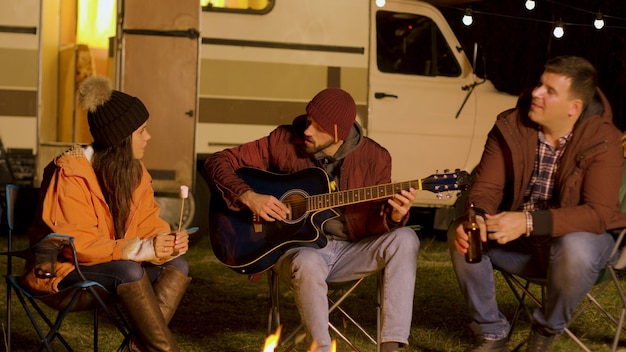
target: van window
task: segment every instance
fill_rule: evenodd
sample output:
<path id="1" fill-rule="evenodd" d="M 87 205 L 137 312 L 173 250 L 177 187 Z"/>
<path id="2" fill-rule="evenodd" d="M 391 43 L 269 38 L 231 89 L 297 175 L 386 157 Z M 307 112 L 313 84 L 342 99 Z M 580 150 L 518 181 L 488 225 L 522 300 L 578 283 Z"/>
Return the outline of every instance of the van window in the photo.
<path id="1" fill-rule="evenodd" d="M 267 14 L 274 6 L 275 0 L 201 0 L 202 11 L 230 12 L 254 14 Z"/>
<path id="2" fill-rule="evenodd" d="M 436 24 L 429 18 L 421 15 L 383 11 L 378 11 L 376 15 L 377 45 L 377 65 L 380 72 L 432 76 L 447 76 L 452 77 L 461 75 L 461 68 L 442 34 Z"/>

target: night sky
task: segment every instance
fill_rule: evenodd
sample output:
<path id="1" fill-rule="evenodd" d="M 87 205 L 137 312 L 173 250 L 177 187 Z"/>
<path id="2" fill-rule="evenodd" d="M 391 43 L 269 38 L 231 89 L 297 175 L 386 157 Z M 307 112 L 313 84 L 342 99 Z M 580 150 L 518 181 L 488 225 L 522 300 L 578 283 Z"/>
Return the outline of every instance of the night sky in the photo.
<path id="1" fill-rule="evenodd" d="M 577 55 L 585 58 L 595 65 L 599 74 L 599 85 L 611 102 L 614 116 L 614 122 L 620 130 L 626 131 L 626 3 L 622 0 L 601 1 L 595 0 L 537 0 L 535 9 L 531 12 L 524 7 L 525 0 L 486 0 L 462 4 L 437 6 L 448 20 L 470 59 L 474 46 L 474 41 L 478 43 L 485 55 L 487 78 L 491 80 L 499 90 L 518 95 L 524 90 L 535 85 L 543 69 L 543 64 L 550 58 L 560 55 Z M 552 34 L 554 23 L 560 20 L 565 23 L 565 35 L 560 39 L 556 39 Z M 469 27 L 462 25 L 461 20 L 467 7 L 471 7 L 474 12 L 474 23 Z M 605 27 L 601 30 L 597 30 L 591 25 L 599 9 L 605 17 Z"/>

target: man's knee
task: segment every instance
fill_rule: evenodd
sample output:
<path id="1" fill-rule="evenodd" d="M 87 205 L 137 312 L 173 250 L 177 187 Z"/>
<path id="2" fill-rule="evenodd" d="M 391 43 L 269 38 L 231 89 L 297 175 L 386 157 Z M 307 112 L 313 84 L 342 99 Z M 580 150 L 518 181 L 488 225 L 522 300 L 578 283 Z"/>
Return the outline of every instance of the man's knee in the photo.
<path id="1" fill-rule="evenodd" d="M 420 243 L 419 238 L 413 229 L 407 227 L 403 227 L 395 230 L 391 233 L 394 237 L 393 243 L 394 242 L 398 248 L 413 252 L 419 250 Z"/>
<path id="2" fill-rule="evenodd" d="M 597 237 L 602 235 L 587 233 L 571 233 L 556 239 L 552 245 L 551 261 L 553 266 L 564 268 L 571 268 L 572 275 L 576 275 L 588 271 L 595 272 L 601 269 L 605 264 L 608 259 L 613 243 L 607 235 L 603 238 Z"/>
<path id="3" fill-rule="evenodd" d="M 299 277 L 311 277 L 311 275 L 317 275 L 326 271 L 326 266 L 323 262 L 318 250 L 315 248 L 301 247 L 287 252 L 283 257 L 281 257 L 277 264 L 277 268 L 285 278 L 287 271 L 293 280 Z"/>

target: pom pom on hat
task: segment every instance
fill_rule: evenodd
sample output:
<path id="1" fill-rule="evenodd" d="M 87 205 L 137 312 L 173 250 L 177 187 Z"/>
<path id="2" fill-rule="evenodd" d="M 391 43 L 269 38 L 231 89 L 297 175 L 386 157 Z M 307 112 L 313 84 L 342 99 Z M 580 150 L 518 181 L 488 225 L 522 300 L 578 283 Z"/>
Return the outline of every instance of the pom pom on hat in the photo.
<path id="1" fill-rule="evenodd" d="M 339 88 L 326 88 L 318 93 L 308 104 L 306 108 L 306 113 L 310 116 L 325 130 L 330 134 L 334 136 L 336 142 L 338 139 L 345 140 L 348 136 L 356 118 L 356 105 L 354 100 L 350 94 Z"/>
<path id="2" fill-rule="evenodd" d="M 79 102 L 81 106 L 87 110 L 89 127 L 94 140 L 94 148 L 100 149 L 111 147 L 117 145 L 130 135 L 148 119 L 149 114 L 143 103 L 137 98 L 111 88 L 111 83 L 108 78 L 100 76 L 92 76 L 85 79 L 81 84 L 79 88 Z"/>

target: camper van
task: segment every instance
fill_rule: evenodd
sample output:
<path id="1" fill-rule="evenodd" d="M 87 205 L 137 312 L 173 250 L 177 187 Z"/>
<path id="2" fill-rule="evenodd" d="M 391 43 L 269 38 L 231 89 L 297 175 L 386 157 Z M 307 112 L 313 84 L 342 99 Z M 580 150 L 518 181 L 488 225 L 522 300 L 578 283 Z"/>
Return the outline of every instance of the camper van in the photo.
<path id="1" fill-rule="evenodd" d="M 264 136 L 279 124 L 289 124 L 295 116 L 303 113 L 308 102 L 317 92 L 327 87 L 339 87 L 351 93 L 357 102 L 358 119 L 367 135 L 388 149 L 392 156 L 394 182 L 415 180 L 460 169 L 471 171 L 479 161 L 487 133 L 498 113 L 515 105 L 516 98 L 496 90 L 490 82 L 477 76 L 469 59 L 474 54 L 465 52 L 441 13 L 427 2 L 407 0 L 315 0 L 263 0 L 213 1 L 205 6 L 197 6 L 194 0 L 133 1 L 118 2 L 126 8 L 116 10 L 118 28 L 107 52 L 108 73 L 119 88 L 141 98 L 148 108 L 153 139 L 145 159 L 157 192 L 174 192 L 181 183 L 192 185 L 196 214 L 205 217 L 208 201 L 198 194 L 204 185 L 196 170 L 209 154 Z M 61 21 L 46 13 L 60 6 L 60 1 L 22 0 L 1 0 L 9 10 L 0 9 L 0 50 L 4 59 L 0 69 L 0 134 L 5 148 L 29 148 L 47 159 L 59 150 L 53 131 L 60 129 L 57 101 L 59 78 L 53 79 L 59 59 L 46 38 L 60 30 L 47 22 Z M 414 206 L 446 213 L 455 200 L 457 192 L 420 191 Z M 37 169 L 45 165 L 38 156 Z M 442 228 L 450 219 L 444 216 Z"/>

